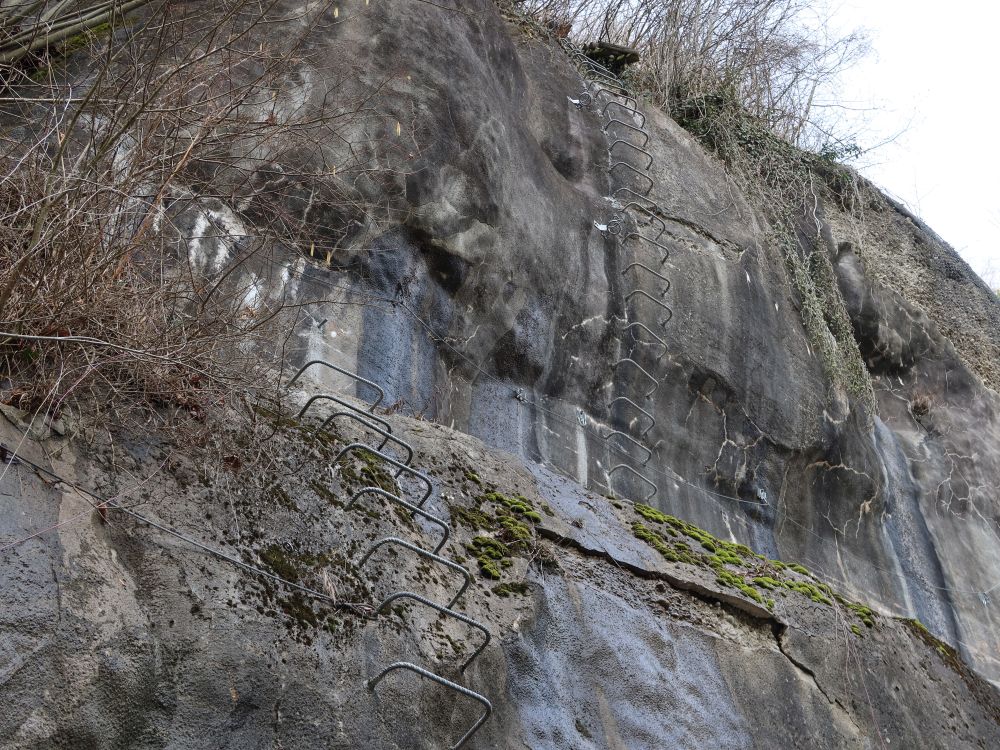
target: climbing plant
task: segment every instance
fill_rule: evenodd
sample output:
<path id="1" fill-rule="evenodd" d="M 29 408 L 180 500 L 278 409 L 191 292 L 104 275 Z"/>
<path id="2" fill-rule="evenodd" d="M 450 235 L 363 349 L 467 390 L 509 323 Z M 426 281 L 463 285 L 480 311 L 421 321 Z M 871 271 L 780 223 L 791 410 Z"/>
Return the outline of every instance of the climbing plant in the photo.
<path id="1" fill-rule="evenodd" d="M 850 214 L 860 214 L 863 206 L 877 199 L 871 187 L 852 170 L 833 161 L 830 153 L 814 153 L 791 144 L 732 101 L 715 98 L 688 101 L 677 113 L 677 121 L 723 161 L 730 176 L 770 222 L 769 242 L 782 250 L 790 282 L 798 295 L 802 320 L 813 352 L 819 359 L 832 385 L 842 388 L 866 408 L 867 415 L 873 415 L 876 401 L 870 375 L 864 363 L 832 264 L 831 253 L 823 236 L 824 207 L 831 204 Z"/>

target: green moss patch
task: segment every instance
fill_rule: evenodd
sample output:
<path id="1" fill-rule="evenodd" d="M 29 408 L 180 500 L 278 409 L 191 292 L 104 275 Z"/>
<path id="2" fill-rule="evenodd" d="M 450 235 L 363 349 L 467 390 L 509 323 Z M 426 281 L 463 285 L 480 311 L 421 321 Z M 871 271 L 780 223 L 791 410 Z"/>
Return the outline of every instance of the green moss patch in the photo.
<path id="1" fill-rule="evenodd" d="M 724 564 L 739 565 L 744 564 L 745 560 L 764 559 L 748 547 L 741 544 L 720 540 L 708 532 L 694 525 L 646 505 L 636 503 L 635 511 L 645 519 L 664 525 L 664 531 L 672 536 L 684 535 L 697 542 L 708 552 Z"/>
<path id="2" fill-rule="evenodd" d="M 492 529 L 495 525 L 495 521 L 494 517 L 478 508 L 458 507 L 451 508 L 451 515 L 453 524 L 458 523 L 472 531 L 477 532 L 484 529 Z"/>
<path id="3" fill-rule="evenodd" d="M 529 584 L 522 582 L 516 583 L 503 583 L 493 587 L 492 592 L 499 597 L 504 598 L 515 595 L 525 596 L 530 593 L 530 589 Z"/>
<path id="4" fill-rule="evenodd" d="M 933 635 L 918 618 L 903 619 L 904 624 L 919 638 L 936 651 L 946 663 L 957 673 L 964 676 L 968 670 L 955 650 L 950 646 Z"/>
<path id="5" fill-rule="evenodd" d="M 834 596 L 847 609 L 855 614 L 866 627 L 874 627 L 876 614 L 869 608 L 836 595 L 828 584 L 818 581 L 810 571 L 800 564 L 768 559 L 742 544 L 721 540 L 708 532 L 673 516 L 644 504 L 636 504 L 633 509 L 642 520 L 632 521 L 631 528 L 633 534 L 655 549 L 670 562 L 705 566 L 713 570 L 718 584 L 738 591 L 750 599 L 772 609 L 775 603 L 773 598 L 766 598 L 766 592 L 778 592 L 784 596 L 794 592 L 816 603 L 830 606 L 834 605 Z M 680 537 L 685 537 L 699 544 L 703 552 L 693 550 L 686 543 L 671 541 Z M 799 577 L 807 577 L 812 580 L 803 580 Z"/>
<path id="6" fill-rule="evenodd" d="M 294 559 L 278 545 L 271 545 L 259 553 L 262 561 L 278 576 L 286 580 L 293 582 L 298 582 L 299 578 L 299 572 Z"/>
<path id="7" fill-rule="evenodd" d="M 833 594 L 837 601 L 846 609 L 854 613 L 867 628 L 873 628 L 875 624 L 876 613 L 868 607 L 859 603 L 849 601 L 838 594 Z"/>
<path id="8" fill-rule="evenodd" d="M 494 489 L 490 489 L 479 496 L 475 507 L 456 507 L 451 510 L 453 524 L 460 524 L 475 532 L 485 532 L 476 537 L 467 548 L 476 559 L 483 575 L 496 580 L 501 579 L 504 569 L 513 566 L 513 554 L 517 551 L 528 547 L 534 538 L 533 525 L 541 522 L 542 517 L 531 501 L 522 495 L 508 496 Z"/>
<path id="9" fill-rule="evenodd" d="M 532 537 L 532 531 L 527 525 L 519 521 L 512 516 L 504 515 L 498 515 L 497 520 L 502 530 L 504 535 L 514 542 L 524 542 L 529 541 Z"/>
<path id="10" fill-rule="evenodd" d="M 482 501 L 490 502 L 509 511 L 513 516 L 526 518 L 534 523 L 541 523 L 542 519 L 541 515 L 535 508 L 531 501 L 522 495 L 517 495 L 509 497 L 495 490 L 484 493 L 479 499 Z M 551 508 L 548 513 L 552 513 Z"/>
<path id="11" fill-rule="evenodd" d="M 739 575 L 725 569 L 717 570 L 717 574 L 716 582 L 724 586 L 734 588 L 738 590 L 749 598 L 761 604 L 764 604 L 764 599 L 760 592 L 752 586 L 747 584 L 745 580 Z"/>
<path id="12" fill-rule="evenodd" d="M 508 560 L 510 551 L 507 546 L 498 540 L 487 536 L 476 536 L 466 548 L 475 556 L 482 572 L 488 577 L 498 580 L 502 577 L 502 569 L 510 566 L 502 564 Z"/>
<path id="13" fill-rule="evenodd" d="M 640 522 L 634 522 L 632 526 L 633 534 L 638 538 L 644 541 L 659 552 L 667 561 L 696 565 L 702 562 L 701 558 L 695 555 L 687 544 L 683 542 L 669 542 L 657 532 L 650 529 Z"/>

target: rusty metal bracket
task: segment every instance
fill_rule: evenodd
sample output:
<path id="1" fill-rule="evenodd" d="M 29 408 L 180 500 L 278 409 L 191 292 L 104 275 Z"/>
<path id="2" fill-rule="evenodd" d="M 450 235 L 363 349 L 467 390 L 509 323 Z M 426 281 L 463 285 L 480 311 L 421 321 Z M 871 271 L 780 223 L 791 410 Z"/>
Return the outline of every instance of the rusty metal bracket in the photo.
<path id="1" fill-rule="evenodd" d="M 621 93 L 612 91 L 601 85 L 596 87 L 595 97 L 602 93 L 606 94 L 610 97 L 619 97 L 627 102 L 625 103 L 631 102 L 633 106 L 637 108 L 637 102 L 633 97 L 628 94 L 623 92 Z"/>
<path id="2" fill-rule="evenodd" d="M 639 126 L 645 128 L 646 119 L 645 115 L 637 109 L 627 107 L 616 100 L 610 100 L 605 105 L 602 111 L 602 116 L 614 120 L 608 111 L 608 108 L 614 105 L 624 111 L 642 118 L 642 122 Z"/>
<path id="3" fill-rule="evenodd" d="M 608 133 L 608 129 L 617 124 L 622 126 L 643 136 L 645 141 L 641 144 L 644 149 L 648 144 L 650 135 L 643 129 L 627 123 L 616 118 L 612 118 L 608 122 L 602 129 L 606 136 Z"/>
<path id="4" fill-rule="evenodd" d="M 669 259 L 671 250 L 656 240 L 645 236 L 637 232 L 631 232 L 625 236 L 624 241 L 627 242 L 633 238 L 653 244 L 664 252 L 664 256 L 661 260 L 661 266 Z M 662 235 L 663 231 L 659 234 Z"/>
<path id="5" fill-rule="evenodd" d="M 630 209 L 634 209 L 642 214 L 649 219 L 658 222 L 661 228 L 655 239 L 658 241 L 661 236 L 666 232 L 667 228 L 665 222 L 650 209 L 633 201 L 624 205 L 622 210 L 626 211 Z M 623 189 L 628 191 L 628 188 Z M 615 192 L 620 192 L 620 190 Z"/>
<path id="6" fill-rule="evenodd" d="M 391 433 L 392 431 L 391 425 L 383 419 L 367 411 L 359 409 L 348 402 L 336 396 L 328 394 L 318 394 L 311 397 L 302 408 L 296 417 L 302 418 L 313 404 L 318 401 L 325 400 L 331 401 L 362 416 L 365 420 L 369 420 L 382 426 L 386 432 Z"/>
<path id="7" fill-rule="evenodd" d="M 630 96 L 628 87 L 615 75 L 602 66 L 587 65 L 589 71 L 583 75 L 587 81 L 595 85 L 607 85 L 618 89 Z"/>
<path id="8" fill-rule="evenodd" d="M 486 721 L 492 713 L 493 709 L 489 700 L 477 693 L 409 662 L 394 662 L 383 669 L 378 675 L 367 682 L 368 690 L 374 693 L 377 686 L 386 675 L 395 670 L 401 669 L 410 671 L 472 699 L 484 706 L 485 712 L 461 738 L 449 750 L 459 750 L 479 729 Z"/>
<path id="9" fill-rule="evenodd" d="M 625 296 L 625 301 L 628 302 L 635 295 L 641 295 L 667 311 L 668 317 L 658 322 L 661 326 L 665 326 L 672 318 L 673 312 L 671 308 L 642 289 L 634 289 Z"/>
<path id="10" fill-rule="evenodd" d="M 379 446 L 377 450 L 382 451 L 387 443 L 391 442 L 399 446 L 406 451 L 406 457 L 403 461 L 404 465 L 410 466 L 414 454 L 414 450 L 410 444 L 400 438 L 386 432 L 375 425 L 367 422 L 363 419 L 349 413 L 343 412 L 338 412 L 328 417 L 319 429 L 324 431 L 328 430 L 328 425 L 338 416 L 346 416 L 355 420 L 363 424 L 368 429 L 383 437 L 383 441 Z M 395 476 L 399 476 L 400 471 L 398 470 Z"/>
<path id="11" fill-rule="evenodd" d="M 592 69 L 617 81 L 621 82 L 621 79 L 609 68 L 600 63 L 581 50 L 578 52 L 583 58 L 586 65 Z"/>
<path id="12" fill-rule="evenodd" d="M 405 508 L 415 514 L 440 527 L 443 532 L 443 537 L 432 551 L 434 554 L 438 554 L 443 546 L 447 543 L 450 535 L 450 530 L 447 524 L 442 519 L 403 499 L 381 488 L 371 486 L 363 488 L 354 494 L 345 507 L 346 510 L 351 510 L 359 498 L 366 494 L 370 494 L 380 496 Z"/>
<path id="13" fill-rule="evenodd" d="M 346 417 L 357 422 L 367 429 L 369 429 L 381 435 L 388 435 L 372 423 L 352 412 L 342 411 L 337 411 L 330 415 L 321 425 L 316 431 L 330 432 L 330 424 L 338 417 Z M 388 441 L 384 437 L 383 440 L 378 446 L 378 450 L 382 450 Z"/>
<path id="14" fill-rule="evenodd" d="M 424 597 L 410 591 L 400 591 L 389 596 L 380 603 L 375 609 L 375 614 L 381 614 L 384 609 L 394 601 L 401 599 L 411 599 L 481 631 L 485 637 L 483 642 L 460 667 L 458 671 L 463 672 L 488 645 L 491 639 L 490 633 L 484 625 L 463 614 L 442 606 Z"/>
<path id="15" fill-rule="evenodd" d="M 624 89 L 626 88 L 624 82 L 611 70 L 592 59 L 584 53 L 584 57 L 580 60 L 587 71 L 584 75 L 589 80 L 596 80 L 601 79 L 609 81 Z"/>
<path id="16" fill-rule="evenodd" d="M 639 193 L 627 186 L 624 186 L 617 189 L 612 197 L 620 203 L 628 196 L 631 196 L 631 201 L 627 202 L 626 205 L 633 203 L 650 212 L 662 211 L 661 207 L 650 198 Z"/>
<path id="17" fill-rule="evenodd" d="M 417 554 L 461 573 L 466 580 L 459 591 L 448 604 L 448 608 L 453 607 L 472 582 L 472 574 L 464 567 L 454 562 L 422 548 L 398 537 L 385 537 L 375 542 L 365 553 L 357 565 L 359 570 L 363 567 L 370 557 L 379 547 L 389 544 L 401 546 Z"/>

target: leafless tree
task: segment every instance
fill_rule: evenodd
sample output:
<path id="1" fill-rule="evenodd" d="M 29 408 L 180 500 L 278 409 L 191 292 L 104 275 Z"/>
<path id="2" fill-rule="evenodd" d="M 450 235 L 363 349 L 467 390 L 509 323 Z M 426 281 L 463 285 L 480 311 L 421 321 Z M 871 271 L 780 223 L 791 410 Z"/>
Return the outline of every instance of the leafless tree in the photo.
<path id="1" fill-rule="evenodd" d="M 262 353 L 289 324 L 279 323 L 291 308 L 280 292 L 281 259 L 297 252 L 328 262 L 337 248 L 374 222 L 369 199 L 354 184 L 371 170 L 358 140 L 371 113 L 367 96 L 333 97 L 351 71 L 318 75 L 306 41 L 326 24 L 338 23 L 333 3 L 284 4 L 276 0 L 220 0 L 216 2 L 46 2 L 1 0 L 3 89 L 0 118 L 0 401 L 56 416 L 70 404 L 91 409 L 90 419 L 141 412 L 143 420 L 180 411 L 196 417 L 237 390 L 254 392 L 272 383 Z M 84 48 L 69 59 L 31 57 L 84 28 L 92 29 Z"/>

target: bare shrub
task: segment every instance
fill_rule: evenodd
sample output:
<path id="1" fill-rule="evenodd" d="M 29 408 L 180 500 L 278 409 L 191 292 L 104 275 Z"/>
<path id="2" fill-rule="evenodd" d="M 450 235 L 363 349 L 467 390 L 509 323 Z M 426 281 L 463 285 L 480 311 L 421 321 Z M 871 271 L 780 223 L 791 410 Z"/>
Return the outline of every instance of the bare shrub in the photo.
<path id="1" fill-rule="evenodd" d="M 828 23 L 812 0 L 527 0 L 522 5 L 532 16 L 554 26 L 572 26 L 573 36 L 582 41 L 598 39 L 637 49 L 643 57 L 631 74 L 638 87 L 671 112 L 695 106 L 715 106 L 724 101 L 765 124 L 773 132 L 791 142 L 818 150 L 838 136 L 815 117 L 816 94 L 831 85 L 843 70 L 867 52 L 867 43 L 860 31 L 840 36 L 832 34 Z"/>
<path id="2" fill-rule="evenodd" d="M 43 54 L 50 48 L 78 36 L 83 33 L 103 26 L 125 14 L 151 4 L 157 0 L 0 0 L 0 64 L 9 67 L 15 63 L 33 55 Z"/>
<path id="3" fill-rule="evenodd" d="M 153 0 L 138 17 L 116 13 L 128 3 L 83 3 L 107 8 L 100 37 L 90 37 L 86 72 L 77 64 L 43 66 L 4 92 L 5 136 L 0 145 L 0 401 L 56 417 L 73 403 L 78 416 L 119 424 L 132 417 L 161 420 L 179 412 L 198 417 L 236 391 L 256 393 L 274 384 L 263 352 L 274 349 L 292 311 L 266 277 L 278 277 L 276 259 L 295 251 L 330 253 L 370 224 L 367 201 L 343 176 L 363 172 L 364 157 L 349 143 L 367 106 L 361 98 L 345 109 L 308 101 L 301 76 L 308 58 L 307 37 L 335 17 L 326 3 L 315 3 L 293 16 L 277 1 L 237 0 L 184 4 Z M 0 14 L 9 46 L 11 10 L 23 6 L 4 2 Z M 7 65 L 5 80 L 17 79 L 15 66 Z M 48 3 L 65 11 L 68 3 Z"/>

